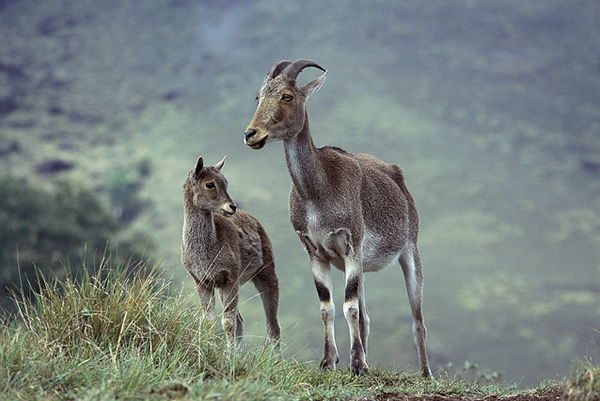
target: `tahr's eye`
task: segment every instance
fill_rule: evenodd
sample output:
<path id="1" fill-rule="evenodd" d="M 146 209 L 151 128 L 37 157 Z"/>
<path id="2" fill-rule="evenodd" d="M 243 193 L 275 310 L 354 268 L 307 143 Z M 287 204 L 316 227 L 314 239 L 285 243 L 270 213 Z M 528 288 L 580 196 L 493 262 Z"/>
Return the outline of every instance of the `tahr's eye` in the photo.
<path id="1" fill-rule="evenodd" d="M 285 94 L 282 96 L 282 100 L 287 101 L 285 102 L 290 102 L 293 98 L 293 96 L 289 94 Z"/>
<path id="2" fill-rule="evenodd" d="M 206 188 L 213 189 L 216 187 L 214 183 L 213 182 L 209 182 L 205 184 Z"/>

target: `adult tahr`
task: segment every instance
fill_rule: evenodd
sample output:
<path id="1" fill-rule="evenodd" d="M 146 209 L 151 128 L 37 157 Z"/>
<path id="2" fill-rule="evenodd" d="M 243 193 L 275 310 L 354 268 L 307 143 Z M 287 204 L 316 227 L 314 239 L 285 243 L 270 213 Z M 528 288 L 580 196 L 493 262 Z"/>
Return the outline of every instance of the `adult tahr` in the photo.
<path id="1" fill-rule="evenodd" d="M 345 295 L 343 309 L 350 332 L 350 354 L 352 371 L 357 374 L 368 370 L 366 354 L 369 331 L 369 319 L 365 302 L 363 276 L 365 272 L 377 271 L 398 260 L 403 270 L 413 318 L 413 330 L 422 376 L 431 376 L 426 350 L 426 330 L 421 309 L 423 280 L 421 261 L 417 247 L 418 215 L 413 199 L 405 186 L 402 170 L 397 165 L 385 163 L 370 155 L 350 153 L 335 147 L 315 147 L 311 136 L 305 101 L 323 85 L 327 71 L 313 61 L 299 60 L 295 62 L 282 61 L 273 66 L 267 75 L 257 97 L 258 103 L 256 113 L 244 133 L 245 143 L 253 149 L 261 149 L 269 142 L 283 140 L 286 159 L 292 182 L 289 205 L 291 223 L 308 253 L 314 281 L 318 294 L 325 335 L 324 355 L 320 366 L 325 369 L 334 369 L 339 358 L 334 336 L 335 307 L 332 298 L 331 264 L 343 271 L 345 276 Z M 297 87 L 297 75 L 306 67 L 314 67 L 326 72 L 304 86 Z"/>

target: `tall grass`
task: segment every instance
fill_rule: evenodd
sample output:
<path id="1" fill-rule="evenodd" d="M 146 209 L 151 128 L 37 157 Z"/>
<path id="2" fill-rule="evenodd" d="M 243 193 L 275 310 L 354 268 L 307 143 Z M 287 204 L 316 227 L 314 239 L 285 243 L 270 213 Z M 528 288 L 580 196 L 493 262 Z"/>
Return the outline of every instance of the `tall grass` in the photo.
<path id="1" fill-rule="evenodd" d="M 324 373 L 312 362 L 305 364 L 286 354 L 285 347 L 281 353 L 268 346 L 254 346 L 231 352 L 217 320 L 206 318 L 196 305 L 195 293 L 183 294 L 162 277 L 164 271 L 158 267 L 140 263 L 136 269 L 126 269 L 109 258 L 103 258 L 92 276 L 83 270 L 79 278 L 69 274 L 62 280 L 39 277 L 39 289 L 31 300 L 17 297 L 18 314 L 12 323 L 0 323 L 0 399 L 36 400 L 41 399 L 91 400 L 166 399 L 264 400 L 287 399 L 349 399 L 377 394 L 438 394 L 469 398 L 514 393 L 514 388 L 504 388 L 496 383 L 480 383 L 449 379 L 425 380 L 408 373 L 399 373 L 379 368 L 372 369 L 368 375 L 352 376 L 347 368 Z"/>
<path id="2" fill-rule="evenodd" d="M 243 357 L 227 351 L 226 343 L 216 327 L 216 321 L 207 318 L 194 305 L 194 294 L 184 295 L 175 292 L 168 282 L 160 278 L 159 268 L 140 264 L 133 274 L 118 266 L 112 266 L 111 258 L 104 258 L 94 275 L 87 274 L 84 269 L 79 280 L 69 274 L 63 281 L 40 277 L 40 289 L 32 299 L 17 299 L 18 315 L 16 321 L 1 328 L 0 343 L 0 393 L 10 398 L 35 399 L 50 395 L 62 398 L 99 397 L 103 399 L 157 395 L 161 393 L 188 392 L 192 383 L 204 383 L 210 378 L 208 386 L 199 386 L 196 390 L 206 395 L 216 392 L 222 394 L 231 391 L 237 393 L 264 391 L 250 382 L 247 389 L 241 388 L 248 378 L 257 379 L 256 372 L 260 371 L 262 376 L 268 375 L 265 365 L 278 366 L 273 360 L 277 355 L 267 347 L 257 352 L 245 353 Z"/>
<path id="3" fill-rule="evenodd" d="M 575 372 L 567 383 L 565 394 L 565 399 L 572 401 L 596 401 L 600 400 L 600 366 L 593 364 L 591 360 L 586 360 L 578 365 Z"/>

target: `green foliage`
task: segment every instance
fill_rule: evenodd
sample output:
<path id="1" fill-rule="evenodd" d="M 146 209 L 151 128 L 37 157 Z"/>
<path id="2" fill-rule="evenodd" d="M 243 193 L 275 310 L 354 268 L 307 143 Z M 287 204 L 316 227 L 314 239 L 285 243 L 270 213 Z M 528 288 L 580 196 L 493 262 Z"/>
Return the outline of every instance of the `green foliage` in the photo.
<path id="1" fill-rule="evenodd" d="M 117 232 L 119 225 L 112 216 L 103 209 L 93 193 L 75 188 L 68 184 L 60 184 L 55 191 L 50 192 L 39 189 L 12 178 L 2 178 L 0 182 L 0 238 L 0 294 L 2 306 L 6 308 L 10 306 L 6 298 L 6 287 L 19 282 L 23 279 L 35 281 L 35 264 L 45 271 L 52 271 L 60 275 L 60 265 L 70 260 L 79 260 L 85 246 L 91 249 L 105 249 L 107 240 Z"/>
<path id="2" fill-rule="evenodd" d="M 77 255 L 73 253 L 74 244 L 81 245 L 86 241 L 89 247 L 104 248 L 106 239 L 118 229 L 118 225 L 102 207 L 92 193 L 77 189 L 67 184 L 60 184 L 58 189 L 50 193 L 28 185 L 18 180 L 4 177 L 0 182 L 0 240 L 0 264 L 5 270 L 8 265 L 15 265 L 17 248 L 22 260 L 45 264 Z M 94 231 L 87 231 L 93 226 Z"/>
<path id="3" fill-rule="evenodd" d="M 238 350 L 230 350 L 216 318 L 211 320 L 197 308 L 194 293 L 183 295 L 171 288 L 159 266 L 142 263 L 137 266 L 144 274 L 130 274 L 125 267 L 108 257 L 101 260 L 94 274 L 84 274 L 78 280 L 68 273 L 63 280 L 40 277 L 41 285 L 32 299 L 23 298 L 18 302 L 19 318 L 10 325 L 0 323 L 0 393 L 4 399 L 32 400 L 37 399 L 125 400 L 138 399 L 219 399 L 236 400 L 325 399 L 356 399 L 360 397 L 400 397 L 429 394 L 453 398 L 476 399 L 516 393 L 513 388 L 503 388 L 496 384 L 479 384 L 473 381 L 440 379 L 430 380 L 375 367 L 366 375 L 354 376 L 346 368 L 324 373 L 312 363 L 307 365 L 273 350 L 270 345 Z M 86 272 L 90 270 L 86 265 L 79 270 Z M 560 388 L 545 391 L 558 392 Z"/>
<path id="4" fill-rule="evenodd" d="M 116 236 L 123 227 L 103 206 L 95 193 L 79 188 L 67 183 L 58 183 L 52 191 L 40 189 L 13 178 L 0 178 L 0 269 L 0 305 L 5 309 L 13 309 L 13 304 L 7 299 L 7 289 L 14 289 L 23 281 L 36 282 L 37 269 L 42 272 L 60 277 L 64 275 L 64 265 L 85 257 L 93 257 L 96 251 L 104 251 L 109 240 L 116 242 Z M 119 251 L 126 259 L 140 247 L 135 241 L 122 241 Z"/>
<path id="5" fill-rule="evenodd" d="M 112 171 L 105 176 L 105 188 L 110 200 L 112 211 L 116 218 L 123 222 L 128 223 L 132 221 L 136 218 L 143 208 L 144 202 L 139 198 L 138 193 L 142 183 L 127 169 L 123 168 L 119 168 Z M 140 174 L 144 174 L 149 173 L 150 166 L 142 163 L 139 166 Z"/>

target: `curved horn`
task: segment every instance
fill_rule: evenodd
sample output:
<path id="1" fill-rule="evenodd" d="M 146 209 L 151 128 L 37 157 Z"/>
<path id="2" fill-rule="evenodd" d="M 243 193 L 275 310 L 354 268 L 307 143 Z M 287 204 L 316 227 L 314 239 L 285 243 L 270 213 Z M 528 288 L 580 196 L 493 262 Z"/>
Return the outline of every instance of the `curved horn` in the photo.
<path id="1" fill-rule="evenodd" d="M 220 171 L 224 165 L 225 163 L 225 161 L 227 157 L 227 155 L 225 155 L 221 161 L 214 166 L 218 170 Z"/>
<path id="2" fill-rule="evenodd" d="M 267 75 L 269 77 L 273 79 L 274 78 L 278 75 L 287 67 L 291 64 L 293 64 L 291 62 L 286 60 L 282 60 L 273 66 Z"/>
<path id="3" fill-rule="evenodd" d="M 286 67 L 283 73 L 292 79 L 296 79 L 298 75 L 304 68 L 311 67 L 315 67 L 325 72 L 327 71 L 322 67 L 316 63 L 310 60 L 302 59 L 296 61 L 290 65 Z"/>

